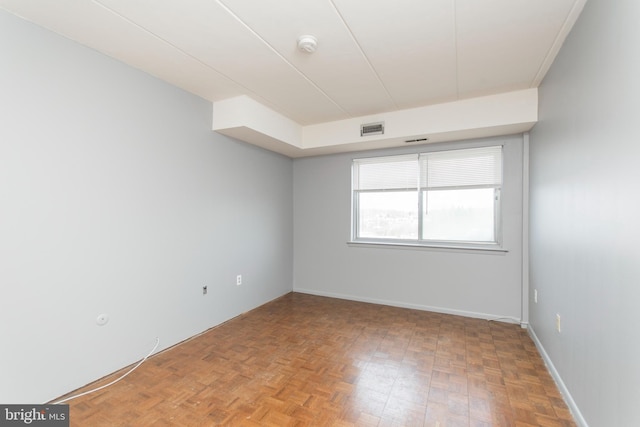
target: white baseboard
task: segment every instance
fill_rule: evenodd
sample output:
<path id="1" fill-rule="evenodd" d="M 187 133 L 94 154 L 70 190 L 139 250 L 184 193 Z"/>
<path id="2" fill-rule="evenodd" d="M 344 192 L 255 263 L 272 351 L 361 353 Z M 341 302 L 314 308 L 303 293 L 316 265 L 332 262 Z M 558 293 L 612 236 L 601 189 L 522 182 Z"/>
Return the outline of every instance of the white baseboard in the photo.
<path id="1" fill-rule="evenodd" d="M 529 325 L 528 331 L 547 367 L 566 403 L 573 416 L 575 421 L 579 427 L 588 427 L 588 425 L 581 413 L 577 405 L 552 362 L 549 356 L 535 333 L 534 329 Z"/>
<path id="2" fill-rule="evenodd" d="M 520 319 L 510 316 L 506 316 L 483 313 L 458 310 L 440 307 L 429 306 L 393 301 L 370 298 L 344 294 L 333 293 L 294 287 L 293 291 L 295 292 L 334 298 L 361 302 L 419 310 L 475 318 L 519 324 L 526 329 L 526 325 L 522 323 Z"/>

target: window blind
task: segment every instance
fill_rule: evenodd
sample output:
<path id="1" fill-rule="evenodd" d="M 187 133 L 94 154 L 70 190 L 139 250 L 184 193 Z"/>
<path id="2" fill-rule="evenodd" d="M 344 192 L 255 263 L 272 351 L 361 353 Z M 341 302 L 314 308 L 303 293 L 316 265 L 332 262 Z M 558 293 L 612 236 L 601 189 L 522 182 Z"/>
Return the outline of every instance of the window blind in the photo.
<path id="1" fill-rule="evenodd" d="M 353 180 L 353 186 L 354 190 L 398 190 L 417 189 L 419 178 L 419 163 L 417 154 L 405 155 L 384 157 L 368 159 L 358 159 L 354 160 Z"/>
<path id="2" fill-rule="evenodd" d="M 421 180 L 421 188 L 432 189 L 458 187 L 497 187 L 501 185 L 502 179 L 502 146 L 480 148 L 424 153 L 420 155 Z"/>

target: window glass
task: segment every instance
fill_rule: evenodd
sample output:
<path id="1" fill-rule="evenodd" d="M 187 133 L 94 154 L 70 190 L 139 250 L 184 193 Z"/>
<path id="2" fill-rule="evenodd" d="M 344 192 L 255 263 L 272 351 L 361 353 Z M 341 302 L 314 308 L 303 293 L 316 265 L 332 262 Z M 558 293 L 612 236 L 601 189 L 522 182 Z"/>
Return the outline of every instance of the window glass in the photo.
<path id="1" fill-rule="evenodd" d="M 428 191 L 423 192 L 423 233 L 422 238 L 428 240 L 482 242 L 495 242 L 495 228 L 494 224 L 495 212 L 495 189 L 483 189 L 471 189 Z"/>
<path id="2" fill-rule="evenodd" d="M 408 239 L 418 239 L 418 216 L 417 191 L 398 191 L 396 192 L 364 192 L 359 194 L 358 205 L 358 221 L 359 226 L 358 235 L 363 238 Z"/>
<path id="3" fill-rule="evenodd" d="M 499 244 L 500 195 L 502 182 L 502 146 L 430 152 L 417 154 L 360 159 L 353 160 L 353 239 L 357 241 L 395 241 L 426 245 L 445 242 L 483 244 Z"/>

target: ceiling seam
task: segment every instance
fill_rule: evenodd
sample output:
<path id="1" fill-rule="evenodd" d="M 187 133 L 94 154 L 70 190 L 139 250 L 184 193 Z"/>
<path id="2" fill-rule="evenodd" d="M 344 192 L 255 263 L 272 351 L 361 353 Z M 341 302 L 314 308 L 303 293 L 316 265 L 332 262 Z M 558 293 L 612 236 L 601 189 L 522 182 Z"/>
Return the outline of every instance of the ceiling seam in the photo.
<path id="1" fill-rule="evenodd" d="M 563 43 L 576 21 L 585 5 L 587 0 L 575 0 L 573 5 L 562 25 L 547 53 L 536 73 L 529 87 L 532 88 L 539 86 L 559 51 Z"/>
<path id="2" fill-rule="evenodd" d="M 216 0 L 217 3 L 252 34 L 266 46 L 283 61 L 299 74 L 303 78 L 331 102 L 335 106 L 350 118 L 354 116 L 347 111 L 341 106 L 327 93 L 305 74 L 282 55 L 269 43 L 259 34 L 254 30 L 237 15 L 226 5 L 220 0 Z"/>
<path id="3" fill-rule="evenodd" d="M 453 0 L 453 14 L 454 36 L 454 43 L 456 76 L 455 80 L 456 90 L 456 99 L 459 100 L 460 98 L 460 83 L 459 85 L 460 74 L 458 41 L 457 8 L 457 0 Z"/>
<path id="4" fill-rule="evenodd" d="M 274 105 L 273 103 L 246 86 L 208 64 L 197 57 L 189 53 L 141 25 L 128 18 L 115 10 L 105 5 L 98 0 L 90 0 L 95 4 L 111 13 L 148 34 L 165 44 L 175 49 L 184 55 L 201 64 L 210 70 L 223 77 L 233 83 L 244 89 L 262 102 L 267 105 Z M 284 111 L 289 111 L 285 108 L 277 107 Z"/>
<path id="5" fill-rule="evenodd" d="M 331 5 L 350 36 L 365 60 L 365 61 L 376 78 L 384 90 L 388 98 L 396 110 L 400 109 L 398 105 L 368 57 L 364 51 L 364 50 L 351 30 L 342 14 L 340 12 L 333 0 L 328 0 Z"/>

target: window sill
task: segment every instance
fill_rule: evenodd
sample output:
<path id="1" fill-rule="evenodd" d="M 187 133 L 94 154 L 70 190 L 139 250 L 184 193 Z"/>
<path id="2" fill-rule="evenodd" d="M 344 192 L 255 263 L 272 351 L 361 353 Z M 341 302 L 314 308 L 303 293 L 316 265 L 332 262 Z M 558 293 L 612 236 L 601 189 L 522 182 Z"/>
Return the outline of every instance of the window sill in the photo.
<path id="1" fill-rule="evenodd" d="M 490 254 L 503 255 L 509 252 L 508 250 L 497 246 L 476 246 L 460 244 L 461 245 L 445 244 L 417 244 L 409 243 L 387 242 L 355 241 L 348 241 L 347 245 L 351 247 L 377 248 L 392 249 L 419 250 L 438 251 L 462 253 L 485 253 Z"/>

